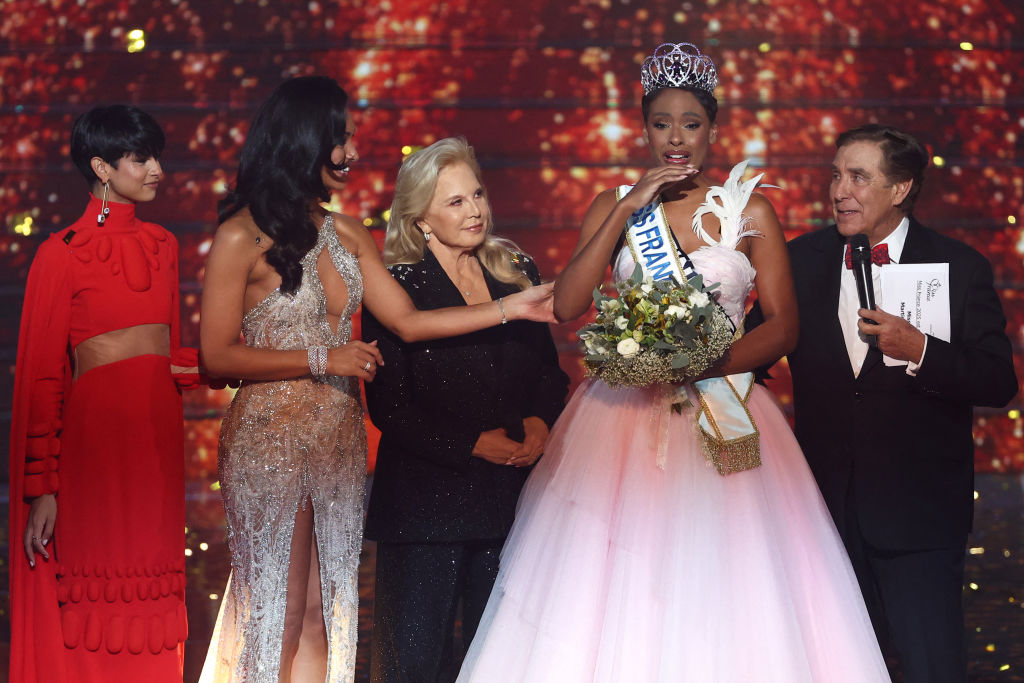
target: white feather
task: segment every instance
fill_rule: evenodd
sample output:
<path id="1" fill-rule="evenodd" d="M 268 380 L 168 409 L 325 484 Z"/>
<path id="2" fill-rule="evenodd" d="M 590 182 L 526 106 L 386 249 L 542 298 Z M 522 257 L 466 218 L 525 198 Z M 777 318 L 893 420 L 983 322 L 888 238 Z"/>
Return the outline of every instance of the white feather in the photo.
<path id="1" fill-rule="evenodd" d="M 726 182 L 721 186 L 713 186 L 708 189 L 704 201 L 693 214 L 692 229 L 705 243 L 735 248 L 742 238 L 748 236 L 762 236 L 758 230 L 745 230 L 752 218 L 743 213 L 751 195 L 759 185 L 763 172 L 746 181 L 740 181 L 750 160 L 744 160 L 733 167 Z M 707 214 L 712 214 L 718 219 L 721 227 L 721 240 L 715 240 L 702 227 L 702 217 Z M 777 187 L 773 185 L 760 185 L 760 187 Z"/>

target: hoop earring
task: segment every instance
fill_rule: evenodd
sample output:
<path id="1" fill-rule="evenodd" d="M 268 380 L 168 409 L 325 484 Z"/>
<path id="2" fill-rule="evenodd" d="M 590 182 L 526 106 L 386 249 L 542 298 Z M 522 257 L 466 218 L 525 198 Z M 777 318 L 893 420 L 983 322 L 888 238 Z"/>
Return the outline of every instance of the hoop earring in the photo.
<path id="1" fill-rule="evenodd" d="M 97 225 L 100 226 L 104 225 L 106 219 L 110 212 L 110 208 L 107 205 L 107 199 L 109 187 L 109 180 L 104 185 L 101 207 L 101 210 L 97 217 Z"/>

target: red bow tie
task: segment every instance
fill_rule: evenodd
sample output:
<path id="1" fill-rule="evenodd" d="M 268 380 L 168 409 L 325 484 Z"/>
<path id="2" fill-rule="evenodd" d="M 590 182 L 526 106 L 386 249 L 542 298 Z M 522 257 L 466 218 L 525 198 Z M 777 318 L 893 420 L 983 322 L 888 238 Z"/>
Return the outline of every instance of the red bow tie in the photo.
<path id="1" fill-rule="evenodd" d="M 882 266 L 891 262 L 888 252 L 888 248 L 886 244 L 878 244 L 871 249 L 871 260 L 875 265 Z M 852 255 L 848 243 L 845 252 L 845 264 L 847 269 L 852 269 Z"/>

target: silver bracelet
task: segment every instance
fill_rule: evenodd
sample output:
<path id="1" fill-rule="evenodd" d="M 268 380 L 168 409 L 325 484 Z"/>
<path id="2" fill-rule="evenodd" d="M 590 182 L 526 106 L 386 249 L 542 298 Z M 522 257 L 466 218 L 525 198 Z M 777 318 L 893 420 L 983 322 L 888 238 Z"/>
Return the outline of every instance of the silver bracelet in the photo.
<path id="1" fill-rule="evenodd" d="M 327 373 L 327 364 L 328 356 L 326 346 L 314 346 L 307 348 L 307 358 L 310 374 L 314 377 L 324 377 Z"/>
<path id="2" fill-rule="evenodd" d="M 501 324 L 505 324 L 508 322 L 505 311 L 503 305 L 503 300 L 502 302 L 503 297 L 499 297 L 497 300 L 498 307 L 501 314 Z"/>

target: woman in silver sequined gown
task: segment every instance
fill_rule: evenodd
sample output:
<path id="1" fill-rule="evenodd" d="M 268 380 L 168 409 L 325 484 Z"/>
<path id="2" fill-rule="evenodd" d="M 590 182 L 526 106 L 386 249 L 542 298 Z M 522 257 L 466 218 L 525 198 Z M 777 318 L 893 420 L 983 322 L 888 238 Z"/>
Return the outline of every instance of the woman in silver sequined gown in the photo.
<path id="1" fill-rule="evenodd" d="M 345 92 L 330 78 L 304 77 L 284 82 L 259 109 L 242 150 L 235 190 L 221 203 L 221 220 L 207 262 L 202 305 L 201 350 L 210 373 L 245 379 L 228 410 L 221 430 L 219 471 L 228 526 L 232 574 L 203 674 L 203 681 L 353 681 L 358 610 L 357 571 L 361 543 L 366 440 L 358 380 L 372 381 L 381 357 L 375 345 L 351 339 L 351 317 L 362 302 L 383 324 L 407 341 L 446 337 L 488 327 L 513 318 L 550 319 L 550 290 L 538 287 L 489 304 L 420 312 L 384 268 L 372 237 L 357 220 L 323 211 L 318 204 L 345 186 L 350 165 L 357 157 Z M 326 373 L 310 371 L 318 362 L 310 347 L 327 348 Z"/>

